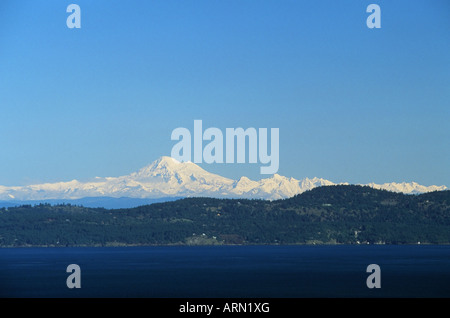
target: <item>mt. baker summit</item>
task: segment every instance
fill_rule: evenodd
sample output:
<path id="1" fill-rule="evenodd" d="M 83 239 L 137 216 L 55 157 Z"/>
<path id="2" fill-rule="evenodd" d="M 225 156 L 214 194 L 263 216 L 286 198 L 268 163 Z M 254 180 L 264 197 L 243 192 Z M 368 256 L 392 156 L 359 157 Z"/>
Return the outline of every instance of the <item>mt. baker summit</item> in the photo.
<path id="1" fill-rule="evenodd" d="M 110 197 L 151 198 L 203 196 L 225 198 L 247 198 L 268 199 L 272 200 L 291 197 L 319 186 L 335 185 L 333 182 L 320 178 L 298 180 L 274 174 L 272 177 L 254 181 L 244 176 L 237 180 L 226 178 L 206 171 L 192 162 L 180 162 L 170 157 L 163 156 L 149 165 L 135 172 L 125 176 L 101 178 L 97 177 L 94 181 L 86 182 L 73 181 L 22 186 L 16 186 L 10 187 L 0 186 L 0 200 L 25 200 L 78 199 L 88 197 Z M 414 182 L 410 183 L 387 183 L 380 185 L 372 183 L 367 185 L 374 188 L 406 193 L 419 193 L 440 190 L 446 190 L 447 186 L 423 186 Z"/>

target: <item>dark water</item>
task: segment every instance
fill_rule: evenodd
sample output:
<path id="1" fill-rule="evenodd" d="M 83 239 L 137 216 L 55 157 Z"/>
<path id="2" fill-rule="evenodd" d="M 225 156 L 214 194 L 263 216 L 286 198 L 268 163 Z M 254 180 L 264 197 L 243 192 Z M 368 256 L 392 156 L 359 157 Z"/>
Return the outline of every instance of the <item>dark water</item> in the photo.
<path id="1" fill-rule="evenodd" d="M 278 298 L 323 297 L 450 297 L 450 246 L 405 246 L 370 245 L 366 246 L 273 246 L 163 247 L 77 248 L 12 248 L 0 249 L 0 297 L 203 297 L 233 297 L 237 298 L 256 297 Z M 370 274 L 365 272 L 368 264 L 378 264 L 381 269 L 381 289 L 368 289 L 365 281 Z M 65 282 L 70 273 L 65 272 L 69 264 L 78 264 L 81 269 L 81 289 L 69 289 Z"/>

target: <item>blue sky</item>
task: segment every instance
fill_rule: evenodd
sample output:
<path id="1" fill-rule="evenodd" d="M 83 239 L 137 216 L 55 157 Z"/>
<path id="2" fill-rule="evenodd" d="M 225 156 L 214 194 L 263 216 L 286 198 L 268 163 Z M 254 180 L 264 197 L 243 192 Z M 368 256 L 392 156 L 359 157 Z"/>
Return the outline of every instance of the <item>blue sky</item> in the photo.
<path id="1" fill-rule="evenodd" d="M 279 174 L 294 178 L 322 177 L 335 182 L 368 183 L 415 181 L 425 185 L 450 185 L 450 4 L 447 0 L 421 1 L 337 1 L 239 0 L 75 1 L 47 0 L 35 1 L 13 0 L 0 2 L 0 185 L 19 185 L 128 174 L 171 152 L 174 141 L 169 140 L 173 128 L 184 127 L 193 130 L 194 119 L 202 119 L 204 127 L 233 128 L 237 127 L 280 128 L 280 161 Z M 246 175 L 254 180 L 267 176 L 259 174 L 260 164 L 201 164 L 206 170 L 232 178 Z M 381 29 L 368 29 L 366 8 L 372 2 L 381 6 Z M 66 8 L 72 2 L 81 7 L 81 29 L 68 29 Z"/>

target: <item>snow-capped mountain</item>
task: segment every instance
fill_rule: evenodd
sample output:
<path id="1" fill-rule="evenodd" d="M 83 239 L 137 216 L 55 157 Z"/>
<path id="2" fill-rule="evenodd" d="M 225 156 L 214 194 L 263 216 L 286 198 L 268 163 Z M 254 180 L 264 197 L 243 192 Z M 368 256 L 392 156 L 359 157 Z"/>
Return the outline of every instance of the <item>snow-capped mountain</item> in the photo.
<path id="1" fill-rule="evenodd" d="M 394 183 L 385 183 L 381 185 L 372 183 L 367 184 L 367 185 L 376 189 L 382 189 L 394 192 L 401 192 L 409 194 L 417 194 L 435 191 L 440 191 L 448 189 L 446 186 L 434 186 L 436 185 L 428 186 L 424 186 L 419 184 L 415 182 L 405 183 L 407 182 L 398 183 L 392 182 Z"/>
<path id="2" fill-rule="evenodd" d="M 170 157 L 164 156 L 138 171 L 125 176 L 115 177 L 97 178 L 89 182 L 82 182 L 75 180 L 67 182 L 49 183 L 25 186 L 8 187 L 0 186 L 0 200 L 25 200 L 78 199 L 87 197 L 140 198 L 186 197 L 199 196 L 238 198 L 248 198 L 273 199 L 287 198 L 319 186 L 326 186 L 336 184 L 328 180 L 319 178 L 306 178 L 299 180 L 282 176 L 276 174 L 271 177 L 255 181 L 243 176 L 238 180 L 234 180 L 210 173 L 193 163 L 189 162 L 182 163 Z M 411 181 L 411 183 L 393 183 L 377 184 L 371 183 L 366 185 L 374 188 L 406 193 L 420 193 L 447 189 L 447 186 L 423 186 Z"/>

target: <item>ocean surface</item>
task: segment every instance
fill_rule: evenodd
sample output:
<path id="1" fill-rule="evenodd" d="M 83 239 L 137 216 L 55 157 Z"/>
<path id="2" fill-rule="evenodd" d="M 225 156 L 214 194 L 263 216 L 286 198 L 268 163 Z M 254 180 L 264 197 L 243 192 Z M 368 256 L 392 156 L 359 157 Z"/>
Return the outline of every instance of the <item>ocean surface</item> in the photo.
<path id="1" fill-rule="evenodd" d="M 369 297 L 450 297 L 450 246 L 416 245 L 393 246 L 389 245 L 328 245 L 324 246 L 201 246 L 122 247 L 30 248 L 0 248 L 0 297 L 89 297 L 126 298 L 130 297 L 187 298 L 275 298 L 338 297 L 350 298 Z M 71 273 L 65 272 L 69 264 L 79 264 L 81 288 L 67 288 L 66 281 Z M 380 288 L 367 288 L 366 281 L 371 273 L 365 272 L 369 264 L 380 265 Z"/>

